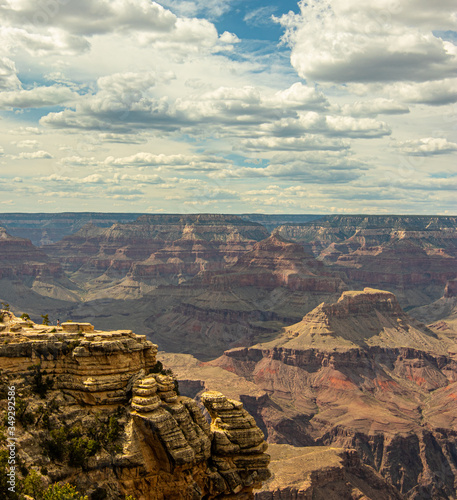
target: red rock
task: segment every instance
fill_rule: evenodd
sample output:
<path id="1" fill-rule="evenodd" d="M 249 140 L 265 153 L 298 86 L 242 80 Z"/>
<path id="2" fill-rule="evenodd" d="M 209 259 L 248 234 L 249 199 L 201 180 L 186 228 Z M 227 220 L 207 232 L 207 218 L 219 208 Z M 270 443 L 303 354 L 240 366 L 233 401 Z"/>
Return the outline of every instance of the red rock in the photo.
<path id="1" fill-rule="evenodd" d="M 392 293 L 369 289 L 362 292 L 344 292 L 337 303 L 319 306 L 304 317 L 302 321 L 285 329 L 272 341 L 247 348 L 233 349 L 206 365 L 225 369 L 253 383 L 267 394 L 267 398 L 253 413 L 267 431 L 269 441 L 301 446 L 306 443 L 357 449 L 364 463 L 376 469 L 408 498 L 416 498 L 419 493 L 425 498 L 453 498 L 457 482 L 457 463 L 453 450 L 457 450 L 455 387 L 457 380 L 457 359 L 452 350 L 452 341 L 433 332 L 404 313 Z"/>

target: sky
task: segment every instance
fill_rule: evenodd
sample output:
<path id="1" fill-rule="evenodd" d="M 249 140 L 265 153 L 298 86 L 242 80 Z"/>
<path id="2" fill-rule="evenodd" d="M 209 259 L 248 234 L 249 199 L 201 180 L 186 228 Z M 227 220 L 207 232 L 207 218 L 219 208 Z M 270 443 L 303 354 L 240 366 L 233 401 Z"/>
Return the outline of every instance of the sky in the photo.
<path id="1" fill-rule="evenodd" d="M 370 0 L 311 0 L 295 2 L 288 0 L 45 0 L 0 0 L 0 212 L 47 212 L 80 211 L 170 213 L 286 213 L 457 214 L 457 5 L 455 0 Z"/>

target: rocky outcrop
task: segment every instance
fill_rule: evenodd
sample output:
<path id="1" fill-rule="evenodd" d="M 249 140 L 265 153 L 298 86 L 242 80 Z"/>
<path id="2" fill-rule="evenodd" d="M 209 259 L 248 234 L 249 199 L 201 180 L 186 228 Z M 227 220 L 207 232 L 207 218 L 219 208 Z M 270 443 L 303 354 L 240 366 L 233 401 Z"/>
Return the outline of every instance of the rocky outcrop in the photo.
<path id="1" fill-rule="evenodd" d="M 42 483 L 49 484 L 57 481 L 70 482 L 93 498 L 121 499 L 131 494 L 138 500 L 162 500 L 171 498 L 194 499 L 228 498 L 235 494 L 241 499 L 252 498 L 253 490 L 269 477 L 268 460 L 263 434 L 240 402 L 228 399 L 220 393 L 207 393 L 202 398 L 212 418 L 211 425 L 206 421 L 200 408 L 194 400 L 178 395 L 175 378 L 161 371 L 156 359 L 157 346 L 130 331 L 99 332 L 86 323 L 66 323 L 61 327 L 36 325 L 29 320 L 17 318 L 8 311 L 2 311 L 0 326 L 1 406 L 5 407 L 8 388 L 14 386 L 17 404 L 16 446 L 22 469 L 39 471 Z"/>
<path id="2" fill-rule="evenodd" d="M 356 449 L 362 461 L 379 472 L 406 498 L 454 498 L 457 485 L 457 437 L 455 430 L 457 411 L 455 404 L 457 385 L 457 361 L 454 342 L 442 333 L 429 329 L 403 312 L 392 293 L 368 289 L 363 292 L 344 292 L 337 303 L 321 305 L 306 315 L 300 323 L 283 329 L 274 340 L 254 346 L 229 350 L 219 359 L 209 362 L 204 366 L 228 370 L 230 377 L 238 376 L 257 386 L 265 395 L 258 399 L 253 414 L 272 442 L 299 445 L 322 445 Z M 243 385 L 234 381 L 232 385 L 243 392 Z M 205 388 L 211 388 L 210 377 L 205 383 Z"/>
<path id="3" fill-rule="evenodd" d="M 444 297 L 447 298 L 457 297 L 457 279 L 453 280 L 451 280 L 446 283 L 444 294 Z"/>
<path id="4" fill-rule="evenodd" d="M 455 343 L 457 340 L 457 280 L 451 280 L 446 283 L 443 296 L 430 304 L 410 310 L 412 316 L 423 322 L 427 322 L 430 329 L 447 337 Z M 457 353 L 457 343 L 452 350 Z"/>
<path id="5" fill-rule="evenodd" d="M 300 225 L 285 225 L 276 229 L 277 233 L 288 239 L 302 244 L 306 250 L 310 251 L 321 260 L 345 272 L 351 285 L 365 285 L 385 288 L 395 293 L 403 306 L 420 306 L 440 297 L 442 288 L 447 280 L 456 278 L 457 260 L 457 217 L 399 216 L 327 216 L 312 222 Z"/>

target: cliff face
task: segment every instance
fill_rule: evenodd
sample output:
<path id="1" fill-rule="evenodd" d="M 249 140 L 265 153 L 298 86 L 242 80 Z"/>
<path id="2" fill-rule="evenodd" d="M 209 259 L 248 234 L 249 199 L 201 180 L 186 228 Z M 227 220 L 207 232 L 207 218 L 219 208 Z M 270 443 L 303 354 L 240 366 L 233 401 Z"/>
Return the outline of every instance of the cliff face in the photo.
<path id="1" fill-rule="evenodd" d="M 59 263 L 50 259 L 45 253 L 34 246 L 29 239 L 11 236 L 4 228 L 0 228 L 0 279 L 9 278 L 35 278 L 39 276 L 62 277 L 63 272 Z"/>
<path id="2" fill-rule="evenodd" d="M 219 356 L 226 348 L 250 345 L 270 336 L 281 327 L 295 322 L 322 301 L 336 299 L 346 286 L 338 275 L 329 271 L 323 264 L 304 252 L 299 245 L 285 241 L 280 237 L 272 236 L 255 244 L 252 250 L 241 255 L 235 264 L 222 271 L 203 271 L 190 281 L 178 287 L 171 287 L 153 292 L 148 296 L 148 300 L 166 292 L 167 307 L 155 307 L 156 313 L 146 321 L 155 331 L 153 339 L 169 351 L 176 352 L 189 352 L 203 359 Z M 172 301 L 177 299 L 178 303 L 171 308 Z"/>
<path id="3" fill-rule="evenodd" d="M 22 471 L 38 470 L 44 485 L 59 481 L 70 482 L 92 498 L 122 499 L 131 494 L 138 500 L 181 498 L 185 499 L 237 497 L 252 498 L 252 491 L 269 477 L 268 465 L 269 461 L 262 433 L 241 403 L 227 398 L 219 392 L 208 392 L 201 398 L 212 419 L 211 425 L 206 421 L 199 406 L 190 398 L 178 396 L 174 378 L 157 370 L 156 356 L 157 346 L 130 331 L 101 332 L 86 323 L 64 323 L 60 328 L 39 326 L 15 317 L 7 311 L 2 311 L 0 326 L 1 406 L 6 406 L 7 387 L 14 386 L 16 395 L 16 447 Z"/>
<path id="4" fill-rule="evenodd" d="M 45 251 L 60 261 L 64 269 L 75 280 L 85 286 L 91 298 L 107 296 L 122 298 L 131 297 L 135 287 L 136 297 L 159 285 L 182 283 L 204 269 L 213 270 L 222 269 L 235 262 L 239 255 L 251 249 L 255 242 L 268 236 L 268 231 L 258 224 L 245 221 L 236 216 L 214 215 L 172 215 L 168 216 L 143 216 L 133 223 L 123 224 L 116 224 L 109 228 L 101 228 L 91 225 L 86 226 L 76 233 L 53 245 L 46 246 Z"/>
<path id="5" fill-rule="evenodd" d="M 306 250 L 311 251 L 321 260 L 344 271 L 352 284 L 382 287 L 396 293 L 402 306 L 416 306 L 425 304 L 440 297 L 442 289 L 447 280 L 456 278 L 457 260 L 457 217 L 384 216 L 327 216 L 316 221 L 300 225 L 287 225 L 277 228 L 277 233 L 288 239 L 302 244 Z"/>
<path id="6" fill-rule="evenodd" d="M 59 262 L 51 258 L 41 250 L 35 247 L 29 239 L 11 236 L 4 228 L 0 228 L 0 278 L 2 285 L 0 292 L 0 299 L 7 302 L 13 302 L 19 297 L 31 296 L 46 301 L 43 297 L 52 298 L 58 298 L 72 302 L 78 299 L 77 288 L 65 275 Z"/>
<path id="7" fill-rule="evenodd" d="M 230 384 L 239 389 L 240 396 L 268 436 L 270 442 L 298 445 L 322 445 L 356 449 L 364 463 L 376 469 L 402 494 L 410 498 L 454 498 L 457 485 L 457 409 L 455 402 L 457 387 L 457 363 L 455 343 L 444 335 L 432 331 L 404 313 L 392 293 L 368 289 L 363 292 L 345 292 L 337 303 L 317 307 L 306 315 L 300 323 L 286 328 L 272 341 L 251 347 L 228 350 L 220 359 L 207 363 L 205 387 L 211 387 L 211 369 L 223 369 L 257 387 L 261 392 L 252 399 L 241 383 L 234 381 Z"/>

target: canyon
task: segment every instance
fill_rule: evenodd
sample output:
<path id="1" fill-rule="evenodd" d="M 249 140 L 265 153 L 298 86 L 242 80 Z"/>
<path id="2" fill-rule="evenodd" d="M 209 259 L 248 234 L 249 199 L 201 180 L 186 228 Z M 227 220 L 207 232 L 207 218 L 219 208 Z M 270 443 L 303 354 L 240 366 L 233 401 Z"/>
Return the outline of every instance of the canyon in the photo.
<path id="1" fill-rule="evenodd" d="M 330 446 L 357 450 L 362 462 L 376 470 L 406 498 L 453 498 L 457 483 L 457 436 L 455 431 L 457 420 L 457 344 L 446 335 L 433 331 L 405 313 L 392 293 L 372 289 L 357 292 L 345 291 L 334 304 L 322 304 L 309 313 L 298 323 L 285 328 L 273 340 L 248 347 L 228 350 L 218 359 L 203 363 L 190 356 L 164 353 L 160 356 L 175 371 L 183 391 L 197 397 L 201 390 L 215 389 L 225 391 L 243 402 L 267 437 L 268 442 L 296 446 Z"/>
<path id="2" fill-rule="evenodd" d="M 196 407 L 207 416 L 214 403 L 229 412 L 249 412 L 249 424 L 261 430 L 269 444 L 271 479 L 239 475 L 240 494 L 261 499 L 330 498 L 365 498 L 452 499 L 456 489 L 457 454 L 455 405 L 457 376 L 457 217 L 411 216 L 286 216 L 195 214 L 182 215 L 110 214 L 58 214 L 55 220 L 48 214 L 41 223 L 54 225 L 52 237 L 40 232 L 40 213 L 23 217 L 24 224 L 32 224 L 34 243 L 23 237 L 27 230 L 12 216 L 0 233 L 0 301 L 9 306 L 8 315 L 28 313 L 33 320 L 12 319 L 5 327 L 8 354 L 0 358 L 7 371 L 13 368 L 14 342 L 31 355 L 28 367 L 41 363 L 42 381 L 52 373 L 53 390 L 65 392 L 58 404 L 88 406 L 103 412 L 105 424 L 117 409 L 116 397 L 131 409 L 118 417 L 128 431 L 147 433 L 152 424 L 141 418 L 142 407 L 149 407 L 160 422 L 169 422 L 168 415 L 190 415 Z M 133 444 L 140 473 L 166 491 L 167 481 L 185 488 L 189 495 L 234 495 L 229 476 L 245 458 L 226 458 L 227 442 L 221 437 L 221 455 L 207 456 L 208 436 L 200 419 L 198 429 L 191 425 L 200 440 L 190 439 L 181 455 L 195 458 L 178 467 L 171 449 L 158 437 L 165 451 L 153 460 L 175 463 L 156 476 L 144 468 L 150 452 Z M 152 349 L 154 362 L 173 370 L 175 378 L 151 370 L 147 360 L 139 361 L 134 351 L 120 387 L 106 381 L 96 364 L 115 356 L 119 346 L 135 338 L 138 345 L 159 345 L 161 352 Z M 147 498 L 145 483 L 126 473 L 125 481 L 105 490 L 114 498 L 133 486 Z M 37 373 L 23 370 L 17 373 L 34 412 L 43 403 L 29 392 Z M 84 368 L 79 342 L 84 342 L 94 364 Z M 217 475 L 212 483 L 213 461 L 229 489 L 215 493 L 222 483 Z M 96 422 L 83 411 L 68 431 L 84 422 Z M 107 467 L 88 476 L 113 480 Z M 181 395 L 169 394 L 171 403 L 159 392 L 173 392 L 176 377 Z M 127 374 L 140 373 L 137 385 L 127 382 Z M 166 407 L 175 403 L 174 397 L 184 398 L 172 412 Z M 47 313 L 53 325 L 37 325 Z M 101 341 L 107 349 L 100 358 L 96 352 Z M 98 330 L 83 332 L 87 322 L 93 323 Z M 85 371 L 78 373 L 67 354 Z M 64 480 L 75 480 L 74 470 Z M 170 477 L 180 468 L 178 480 Z M 200 479 L 190 481 L 189 471 Z M 56 359 L 66 360 L 59 369 Z M 212 410 L 218 423 L 224 420 Z M 59 239 L 59 223 L 64 229 Z"/>

